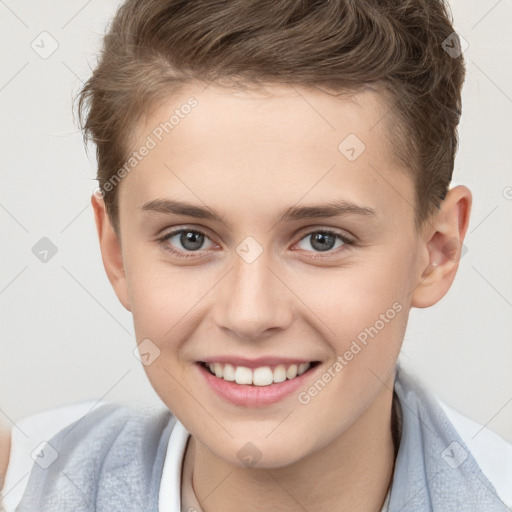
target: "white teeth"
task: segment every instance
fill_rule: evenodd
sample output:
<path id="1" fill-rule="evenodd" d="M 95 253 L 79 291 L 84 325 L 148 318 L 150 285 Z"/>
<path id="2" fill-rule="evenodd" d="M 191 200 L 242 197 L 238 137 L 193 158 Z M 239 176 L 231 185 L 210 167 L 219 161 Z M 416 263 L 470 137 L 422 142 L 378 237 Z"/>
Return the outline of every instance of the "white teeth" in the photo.
<path id="1" fill-rule="evenodd" d="M 301 375 L 302 374 L 310 367 L 310 363 L 301 363 L 298 367 L 297 371 L 297 375 Z"/>
<path id="2" fill-rule="evenodd" d="M 252 384 L 253 377 L 252 372 L 249 368 L 240 366 L 236 367 L 235 374 L 235 380 L 237 384 Z"/>
<path id="3" fill-rule="evenodd" d="M 286 376 L 288 379 L 292 379 L 297 376 L 297 366 L 296 364 L 292 364 L 288 369 L 286 372 Z"/>
<path id="4" fill-rule="evenodd" d="M 287 377 L 286 376 L 286 369 L 284 365 L 279 365 L 274 369 L 273 376 L 273 381 L 277 383 L 285 381 Z"/>
<path id="5" fill-rule="evenodd" d="M 254 369 L 253 374 L 253 384 L 259 386 L 264 386 L 269 385 L 273 383 L 273 374 L 272 370 L 268 367 L 262 367 Z"/>
<path id="6" fill-rule="evenodd" d="M 235 381 L 235 368 L 234 366 L 230 364 L 226 364 L 225 366 L 224 364 L 223 375 L 223 379 L 227 381 Z"/>
<path id="7" fill-rule="evenodd" d="M 214 366 L 214 371 L 216 376 L 222 378 L 223 376 L 223 365 L 222 365 L 219 363 L 215 363 Z"/>
<path id="8" fill-rule="evenodd" d="M 215 374 L 218 378 L 244 385 L 266 386 L 275 383 L 283 382 L 288 379 L 289 380 L 301 375 L 310 368 L 311 363 L 292 364 L 287 367 L 282 364 L 276 366 L 273 371 L 269 366 L 260 367 L 253 369 L 241 366 L 234 366 L 230 364 L 212 363 L 206 363 L 211 372 Z"/>

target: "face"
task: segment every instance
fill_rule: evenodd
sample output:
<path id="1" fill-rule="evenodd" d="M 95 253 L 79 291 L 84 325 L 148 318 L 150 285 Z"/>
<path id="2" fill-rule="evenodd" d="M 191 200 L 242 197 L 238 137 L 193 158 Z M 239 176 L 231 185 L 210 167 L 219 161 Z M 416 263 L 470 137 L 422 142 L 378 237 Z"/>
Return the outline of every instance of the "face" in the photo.
<path id="1" fill-rule="evenodd" d="M 330 95 L 317 89 L 270 87 L 264 91 L 236 92 L 217 86 L 190 86 L 158 108 L 135 132 L 133 149 L 152 146 L 118 185 L 123 274 L 112 282 L 122 303 L 133 313 L 137 343 L 144 347 L 147 374 L 158 395 L 198 441 L 224 460 L 238 465 L 249 440 L 258 450 L 261 466 L 275 467 L 291 463 L 327 446 L 360 420 L 393 381 L 394 369 L 405 331 L 412 294 L 423 266 L 425 251 L 414 227 L 414 183 L 408 172 L 397 165 L 386 136 L 388 105 L 378 92 L 368 89 L 349 97 Z M 293 363 L 315 362 L 302 376 L 267 385 L 242 384 L 211 375 L 200 362 L 232 362 L 239 382 L 248 376 L 245 366 L 256 382 L 267 377 L 286 374 Z M 230 369 L 219 365 L 231 380 Z M 177 108 L 179 113 L 165 126 Z"/>

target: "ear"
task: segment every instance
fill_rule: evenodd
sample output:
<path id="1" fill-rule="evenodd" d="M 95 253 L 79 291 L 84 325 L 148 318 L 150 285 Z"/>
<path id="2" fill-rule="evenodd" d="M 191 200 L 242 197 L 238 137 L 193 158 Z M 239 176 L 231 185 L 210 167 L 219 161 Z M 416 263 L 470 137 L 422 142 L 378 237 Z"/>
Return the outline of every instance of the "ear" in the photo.
<path id="1" fill-rule="evenodd" d="M 100 192 L 96 191 L 91 197 L 91 203 L 94 211 L 95 219 L 99 240 L 102 259 L 107 276 L 118 298 L 124 307 L 131 312 L 129 296 L 125 272 L 123 260 L 121 241 L 114 230 L 108 216 L 103 198 Z"/>
<path id="2" fill-rule="evenodd" d="M 412 294 L 411 306 L 419 308 L 429 307 L 438 302 L 448 291 L 456 275 L 460 259 L 466 251 L 463 241 L 467 230 L 472 202 L 472 194 L 466 186 L 458 186 L 449 190 L 438 213 L 424 233 L 425 249 L 425 257 L 422 263 L 418 280 L 420 284 L 416 287 Z"/>

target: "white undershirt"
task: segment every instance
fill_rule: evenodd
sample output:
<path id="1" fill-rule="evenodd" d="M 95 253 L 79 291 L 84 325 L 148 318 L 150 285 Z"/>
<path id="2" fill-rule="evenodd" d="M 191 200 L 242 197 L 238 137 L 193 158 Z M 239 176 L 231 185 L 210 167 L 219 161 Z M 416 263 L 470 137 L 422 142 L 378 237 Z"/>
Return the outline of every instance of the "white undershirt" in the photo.
<path id="1" fill-rule="evenodd" d="M 172 430 L 166 453 L 161 482 L 159 496 L 159 512 L 174 512 L 181 511 L 181 471 L 185 450 L 190 433 L 185 428 L 177 418 L 176 423 Z"/>

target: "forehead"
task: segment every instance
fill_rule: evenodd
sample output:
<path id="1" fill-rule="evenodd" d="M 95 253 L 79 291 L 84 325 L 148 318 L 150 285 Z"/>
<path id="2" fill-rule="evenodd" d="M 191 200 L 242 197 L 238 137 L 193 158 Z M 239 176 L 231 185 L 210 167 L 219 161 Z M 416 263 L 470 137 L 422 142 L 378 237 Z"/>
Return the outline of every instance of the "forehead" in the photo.
<path id="1" fill-rule="evenodd" d="M 184 150 L 197 145 L 199 139 L 204 149 L 211 151 L 218 146 L 219 139 L 226 145 L 251 147 L 256 149 L 255 144 L 291 144 L 298 150 L 305 148 L 338 149 L 339 142 L 350 133 L 354 134 L 366 145 L 371 144 L 376 151 L 388 150 L 387 140 L 391 133 L 386 117 L 390 113 L 389 100 L 386 93 L 371 86 L 367 86 L 359 92 L 329 92 L 315 87 L 307 88 L 294 86 L 268 85 L 263 88 L 245 90 L 217 85 L 191 85 L 165 102 L 143 123 L 139 123 L 136 130 L 137 139 L 152 131 L 158 139 L 160 135 L 172 140 Z M 188 106 L 193 100 L 196 105 L 192 109 Z"/>
<path id="2" fill-rule="evenodd" d="M 340 198 L 365 205 L 378 211 L 396 209 L 398 197 L 410 199 L 401 201 L 402 214 L 412 215 L 413 184 L 408 172 L 398 166 L 389 141 L 390 129 L 388 125 L 389 103 L 382 93 L 370 87 L 356 93 L 347 93 L 336 96 L 319 89 L 282 86 L 268 86 L 263 90 L 243 90 L 211 85 L 207 87 L 195 84 L 188 87 L 159 105 L 144 121 L 138 124 L 134 133 L 133 150 L 138 151 L 144 144 L 152 146 L 145 156 L 121 183 L 120 203 L 141 208 L 145 202 L 168 195 L 183 197 L 199 202 L 213 202 L 218 210 L 219 197 L 238 204 L 240 216 L 248 215 L 251 207 L 272 213 L 299 201 L 306 203 Z M 248 207 L 248 211 L 241 211 L 240 206 Z"/>

